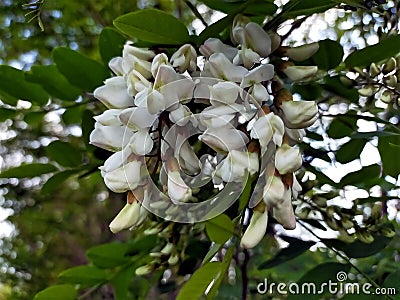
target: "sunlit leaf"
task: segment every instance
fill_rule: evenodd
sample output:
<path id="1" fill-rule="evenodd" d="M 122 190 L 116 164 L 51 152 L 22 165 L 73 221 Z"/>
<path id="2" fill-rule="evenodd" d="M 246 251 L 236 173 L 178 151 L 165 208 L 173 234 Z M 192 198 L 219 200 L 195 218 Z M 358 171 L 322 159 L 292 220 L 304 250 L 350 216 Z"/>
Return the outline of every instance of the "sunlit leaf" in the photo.
<path id="1" fill-rule="evenodd" d="M 183 23 L 173 16 L 160 10 L 152 9 L 144 9 L 120 16 L 113 22 L 117 29 L 131 37 L 141 40 L 157 44 L 178 45 L 190 41 L 190 37 L 187 28 Z"/>
<path id="2" fill-rule="evenodd" d="M 337 151 L 335 156 L 337 161 L 344 164 L 352 161 L 360 157 L 360 155 L 367 141 L 368 140 L 358 139 L 353 139 L 341 146 L 339 150 Z"/>
<path id="3" fill-rule="evenodd" d="M 225 214 L 221 214 L 221 215 L 207 221 L 206 222 L 205 229 L 207 234 L 211 241 L 212 241 L 219 244 L 223 244 L 230 238 L 231 238 L 234 231 L 234 225 L 229 217 Z"/>
<path id="4" fill-rule="evenodd" d="M 107 67 L 100 63 L 87 57 L 80 53 L 65 47 L 57 47 L 52 52 L 54 61 L 56 64 L 57 68 L 67 79 L 74 86 L 88 92 L 93 92 L 94 89 L 102 84 L 105 79 L 111 75 Z"/>
<path id="5" fill-rule="evenodd" d="M 223 268 L 223 263 L 219 262 L 211 262 L 206 264 L 196 271 L 191 277 L 183 286 L 180 291 L 176 299 L 177 300 L 199 299 L 205 293 L 206 289 L 210 284 L 214 280 L 218 278 L 218 276 L 222 276 L 221 272 L 222 266 Z"/>
<path id="6" fill-rule="evenodd" d="M 84 265 L 75 267 L 65 270 L 59 274 L 59 277 L 62 282 L 69 283 L 80 284 L 88 286 L 102 283 L 107 281 L 109 274 L 106 270 L 100 269 L 94 266 Z"/>
<path id="7" fill-rule="evenodd" d="M 77 292 L 74 286 L 69 284 L 62 284 L 58 285 L 55 285 L 45 289 L 41 291 L 35 295 L 34 300 L 51 300 L 55 299 L 62 300 L 76 300 L 77 296 Z"/>

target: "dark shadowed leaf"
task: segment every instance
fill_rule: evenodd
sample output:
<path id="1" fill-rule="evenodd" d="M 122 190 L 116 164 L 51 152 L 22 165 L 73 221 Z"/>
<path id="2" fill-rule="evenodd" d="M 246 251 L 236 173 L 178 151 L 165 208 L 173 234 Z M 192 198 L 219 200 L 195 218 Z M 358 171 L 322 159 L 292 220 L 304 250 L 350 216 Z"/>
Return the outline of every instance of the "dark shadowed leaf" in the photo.
<path id="1" fill-rule="evenodd" d="M 80 53 L 65 47 L 58 47 L 53 50 L 52 55 L 58 69 L 67 79 L 74 86 L 88 92 L 92 92 L 97 87 L 103 84 L 103 81 L 111 75 L 107 67 L 100 63 Z"/>
<path id="2" fill-rule="evenodd" d="M 338 42 L 326 39 L 328 40 L 323 40 L 318 42 L 319 46 L 319 49 L 310 59 L 313 64 L 317 65 L 319 69 L 326 70 L 334 69 L 336 67 L 341 63 L 344 54 L 342 46 Z"/>
<path id="3" fill-rule="evenodd" d="M 305 85 L 299 84 L 293 85 L 291 89 L 292 93 L 296 93 L 300 94 L 301 98 L 304 100 L 315 100 L 321 97 L 322 89 L 318 84 L 310 83 L 312 84 L 303 84 Z"/>
<path id="4" fill-rule="evenodd" d="M 41 191 L 42 194 L 47 194 L 52 192 L 58 188 L 63 183 L 71 177 L 79 172 L 81 170 L 68 170 L 57 173 L 47 180 L 47 182 L 42 186 Z"/>
<path id="5" fill-rule="evenodd" d="M 258 0 L 256 1 L 252 1 L 248 6 L 244 8 L 242 14 L 247 15 L 272 15 L 276 12 L 277 8 L 273 1 L 267 0 Z M 236 11 L 244 4 L 251 1 L 246 1 L 240 0 L 236 1 L 216 0 L 200 0 L 209 7 L 213 9 L 218 10 L 227 14 L 230 14 Z"/>
<path id="6" fill-rule="evenodd" d="M 122 56 L 123 47 L 126 41 L 125 37 L 120 34 L 119 32 L 112 28 L 104 28 L 100 34 L 99 41 L 99 49 L 101 57 L 104 63 L 107 64 L 113 57 Z"/>
<path id="7" fill-rule="evenodd" d="M 70 143 L 57 140 L 52 142 L 46 147 L 46 151 L 49 158 L 55 161 L 61 165 L 65 167 L 74 167 L 79 166 L 82 162 L 83 156 L 83 152 L 79 149 L 74 146 Z"/>
<path id="8" fill-rule="evenodd" d="M 324 79 L 324 83 L 320 85 L 324 88 L 324 89 L 335 95 L 337 95 L 352 102 L 357 102 L 359 98 L 359 94 L 358 94 L 357 90 L 352 87 L 347 86 L 342 83 L 339 77 L 340 76 L 330 76 L 330 75 Z"/>
<path id="9" fill-rule="evenodd" d="M 117 29 L 131 37 L 141 40 L 157 44 L 177 45 L 191 41 L 187 28 L 183 23 L 173 16 L 160 10 L 152 9 L 144 9 L 123 15 L 114 20 L 114 24 Z"/>
<path id="10" fill-rule="evenodd" d="M 345 272 L 342 274 L 347 274 L 350 270 L 351 266 L 347 264 L 343 264 L 334 262 L 329 262 L 327 263 L 321 264 L 312 269 L 305 274 L 300 279 L 297 283 L 299 287 L 305 288 L 305 292 L 297 294 L 289 294 L 288 299 L 304 299 L 304 295 L 307 294 L 307 299 L 313 299 L 317 300 L 322 299 L 322 294 L 316 292 L 319 291 L 323 284 L 327 284 L 329 281 L 334 282 L 338 282 L 337 277 L 339 272 Z M 329 293 L 329 289 L 327 287 L 323 290 L 325 293 Z"/>
<path id="11" fill-rule="evenodd" d="M 342 116 L 337 116 L 333 119 L 328 128 L 327 133 L 331 138 L 337 139 L 347 137 L 356 131 L 357 131 L 357 118 L 353 116 L 341 115 Z"/>
<path id="12" fill-rule="evenodd" d="M 400 299 L 400 284 L 399 286 L 400 278 L 400 270 L 398 270 L 388 275 L 385 280 L 383 284 L 383 287 L 390 288 L 395 288 L 395 295 L 394 293 L 390 293 L 393 298 L 393 299 L 398 300 Z"/>
<path id="13" fill-rule="evenodd" d="M 17 99 L 25 100 L 28 101 L 43 105 L 47 103 L 49 97 L 47 93 L 40 85 L 30 82 L 25 79 L 25 75 L 23 71 L 14 68 L 9 66 L 0 65 L 0 99 L 6 103 L 13 105 L 15 105 Z"/>
<path id="14" fill-rule="evenodd" d="M 17 111 L 12 109 L 4 108 L 0 108 L 0 122 L 3 122 L 7 120 L 8 119 L 12 119 L 17 113 Z M 0 98 L 1 100 L 1 96 Z"/>
<path id="15" fill-rule="evenodd" d="M 323 12 L 330 8 L 334 7 L 337 4 L 333 1 L 329 0 L 320 0 L 317 2 L 313 0 L 295 0 L 289 2 L 283 7 L 283 11 L 284 11 L 283 15 L 285 19 L 289 19 L 294 18 L 298 16 L 304 15 L 308 16 L 313 14 Z"/>
<path id="16" fill-rule="evenodd" d="M 114 242 L 116 243 L 110 243 L 97 246 L 93 247 L 88 250 L 86 254 L 92 263 L 98 267 L 103 268 L 109 268 L 124 264 L 131 259 L 126 255 L 130 248 L 129 244 L 125 244 Z"/>
<path id="17" fill-rule="evenodd" d="M 31 164 L 22 164 L 21 166 L 17 167 L 11 168 L 0 173 L 0 178 L 27 178 L 39 176 L 45 174 L 54 172 L 58 170 L 55 166 L 51 164 L 33 163 Z"/>
<path id="18" fill-rule="evenodd" d="M 35 295 L 34 300 L 51 300 L 55 299 L 62 300 L 76 300 L 77 296 L 77 292 L 74 286 L 69 284 L 62 284 L 58 285 L 55 285 L 45 289 L 41 291 Z"/>
<path id="19" fill-rule="evenodd" d="M 360 139 L 353 139 L 341 146 L 339 150 L 337 151 L 335 156 L 337 161 L 344 164 L 352 161 L 359 158 L 362 151 L 367 141 L 368 140 Z"/>
<path id="20" fill-rule="evenodd" d="M 68 81 L 59 71 L 55 65 L 48 65 L 46 66 L 32 66 L 30 73 L 26 73 L 26 77 L 28 81 L 33 82 L 39 84 L 52 96 L 59 99 L 63 100 L 72 101 L 76 100 L 80 96 L 81 90 L 71 85 Z"/>
<path id="21" fill-rule="evenodd" d="M 379 176 L 380 175 L 381 167 L 376 164 L 364 167 L 360 170 L 346 174 L 341 180 L 340 182 L 343 186 L 346 185 L 352 185 L 360 187 L 368 187 L 374 185 L 375 181 Z"/>
<path id="22" fill-rule="evenodd" d="M 306 251 L 312 246 L 316 243 L 315 242 L 309 241 L 305 241 L 297 239 L 292 238 L 291 237 L 289 246 L 279 251 L 277 255 L 273 258 L 260 264 L 258 268 L 260 270 L 271 268 L 278 265 L 283 263 L 300 255 Z"/>
<path id="23" fill-rule="evenodd" d="M 383 166 L 383 170 L 385 174 L 389 175 L 395 178 L 397 178 L 399 174 L 400 166 L 400 136 L 390 136 L 386 137 L 380 136 L 378 140 L 378 148 L 381 158 Z"/>
<path id="24" fill-rule="evenodd" d="M 380 43 L 366 47 L 360 50 L 354 52 L 349 55 L 345 61 L 346 66 L 349 67 L 361 66 L 366 66 L 373 62 L 379 62 L 387 58 L 394 56 L 400 52 L 400 35 L 394 35 L 381 41 Z"/>

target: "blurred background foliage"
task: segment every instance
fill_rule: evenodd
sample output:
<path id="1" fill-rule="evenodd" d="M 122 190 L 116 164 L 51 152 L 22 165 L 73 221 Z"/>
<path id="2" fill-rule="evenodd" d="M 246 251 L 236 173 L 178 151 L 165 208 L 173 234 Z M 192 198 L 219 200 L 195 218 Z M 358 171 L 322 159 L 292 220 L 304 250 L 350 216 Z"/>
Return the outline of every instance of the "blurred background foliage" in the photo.
<path id="1" fill-rule="evenodd" d="M 125 200 L 122 196 L 107 192 L 97 168 L 109 154 L 95 149 L 87 144 L 87 137 L 93 125 L 92 116 L 101 113 L 103 108 L 90 93 L 76 92 L 81 95 L 77 101 L 66 101 L 55 98 L 50 104 L 42 105 L 19 102 L 15 111 L 6 105 L 1 105 L 0 118 L 0 166 L 2 170 L 24 163 L 47 163 L 51 161 L 67 171 L 41 189 L 50 176 L 45 175 L 27 179 L 0 179 L 0 203 L 7 220 L 1 225 L 6 233 L 0 242 L 0 299 L 30 299 L 39 291 L 58 282 L 58 273 L 68 268 L 89 263 L 86 252 L 90 247 L 117 240 L 130 242 L 132 235 L 129 231 L 114 236 L 109 232 L 108 224 Z M 100 62 L 99 36 L 103 28 L 111 26 L 116 16 L 147 7 L 155 7 L 173 14 L 194 31 L 200 26 L 190 7 L 196 5 L 208 24 L 215 20 L 215 12 L 195 1 L 121 1 L 64 0 L 45 1 L 39 15 L 43 28 L 43 32 L 37 18 L 27 22 L 34 14 L 26 15 L 37 5 L 25 6 L 26 1 L 2 0 L 0 4 L 0 63 L 29 71 L 32 65 L 48 65 L 53 62 L 52 51 L 59 46 L 66 46 Z M 347 178 L 347 183 L 329 180 L 315 164 L 316 160 L 331 166 L 358 160 L 367 142 L 377 147 L 376 134 L 368 136 L 361 142 L 353 142 L 346 150 L 339 151 L 349 140 L 343 140 L 346 136 L 363 130 L 361 121 L 386 121 L 377 131 L 399 126 L 398 107 L 390 105 L 384 109 L 376 105 L 375 97 L 360 98 L 357 92 L 341 83 L 336 70 L 319 86 L 292 86 L 304 98 L 320 98 L 320 108 L 328 115 L 333 111 L 345 115 L 340 119 L 321 121 L 321 127 L 309 132 L 303 147 L 305 162 L 303 171 L 314 173 L 303 185 L 304 191 L 320 190 L 323 185 L 330 185 L 331 193 L 310 193 L 306 202 L 315 209 L 314 200 L 345 199 L 352 190 L 344 188 L 348 184 L 367 191 L 367 196 L 354 201 L 353 207 L 367 221 L 374 202 L 383 202 L 383 219 L 387 220 L 388 211 L 391 210 L 391 220 L 395 227 L 398 207 L 398 167 L 391 168 L 386 177 L 369 170 Z M 389 0 L 382 8 L 379 1 L 343 1 L 344 4 L 331 5 L 342 8 L 338 13 L 323 13 L 306 18 L 289 19 L 279 27 L 287 36 L 286 44 L 295 45 L 317 40 L 324 36 L 341 44 L 346 55 L 353 50 L 377 43 L 383 37 L 399 34 L 399 4 Z M 315 243 L 304 245 L 289 238 L 277 241 L 271 234 L 255 249 L 248 265 L 249 287 L 254 293 L 256 283 L 268 278 L 276 282 L 296 281 L 318 264 L 338 261 L 338 253 L 331 249 L 339 246 L 335 244 L 331 248 Z M 390 273 L 398 272 L 400 241 L 397 234 L 386 248 L 384 243 L 379 244 L 376 252 L 356 257 L 358 268 L 381 285 Z M 159 284 L 162 273 L 157 271 L 152 278 L 135 277 L 130 283 L 130 293 L 138 298 L 148 293 L 155 300 L 160 294 L 176 296 L 174 290 L 179 282 L 172 282 L 170 286 Z M 194 230 L 187 234 L 193 240 L 192 253 L 184 263 L 180 275 L 193 272 L 192 268 L 199 264 L 209 245 Z M 243 280 L 238 272 L 235 278 L 222 283 L 218 299 L 239 299 L 242 293 L 236 282 Z M 53 143 L 54 152 L 47 146 L 56 140 L 67 142 L 78 161 L 68 161 L 68 154 L 61 158 L 57 156 L 57 146 Z M 87 294 L 87 299 L 113 299 L 113 289 L 107 284 Z M 297 248 L 279 265 L 276 260 L 285 241 Z M 384 154 L 385 159 L 397 160 L 396 151 Z M 367 116 L 354 118 L 355 112 L 369 112 Z M 350 83 L 351 87 L 361 87 L 362 83 L 355 80 Z M 259 269 L 261 263 L 273 260 L 273 263 Z M 377 194 L 370 189 L 377 185 L 381 189 Z M 234 257 L 238 267 L 244 258 Z M 328 53 L 334 59 L 338 52 Z M 155 240 L 144 240 L 145 245 Z M 202 1 L 212 7 L 211 1 Z M 365 202 L 369 210 L 363 211 Z M 325 216 L 324 208 L 318 212 Z M 143 248 L 151 251 L 151 245 Z M 360 151 L 352 151 L 358 146 Z M 312 246 L 312 251 L 305 251 Z"/>

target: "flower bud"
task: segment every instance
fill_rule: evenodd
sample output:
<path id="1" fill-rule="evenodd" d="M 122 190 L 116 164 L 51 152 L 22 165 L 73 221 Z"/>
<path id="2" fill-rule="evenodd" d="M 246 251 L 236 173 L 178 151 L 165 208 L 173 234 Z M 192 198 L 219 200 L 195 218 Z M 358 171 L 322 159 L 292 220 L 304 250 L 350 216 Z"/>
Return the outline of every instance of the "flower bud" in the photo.
<path id="1" fill-rule="evenodd" d="M 316 66 L 287 66 L 283 71 L 283 72 L 289 79 L 290 80 L 294 82 L 303 80 L 308 78 L 314 75 L 318 72 L 318 67 Z"/>
<path id="2" fill-rule="evenodd" d="M 176 265 L 179 261 L 179 256 L 176 254 L 172 255 L 171 255 L 168 260 L 168 264 L 171 266 Z"/>
<path id="3" fill-rule="evenodd" d="M 272 214 L 275 219 L 282 225 L 284 229 L 291 230 L 295 229 L 296 227 L 296 221 L 293 209 L 291 202 L 291 198 L 287 197 L 283 202 L 272 208 Z"/>
<path id="4" fill-rule="evenodd" d="M 269 183 L 267 178 L 267 183 L 264 188 L 263 193 L 263 199 L 265 204 L 269 207 L 279 205 L 277 204 L 282 203 L 286 200 L 289 199 L 290 202 L 291 196 L 291 191 L 285 187 L 284 183 L 282 181 L 281 177 L 273 175 Z"/>
<path id="5" fill-rule="evenodd" d="M 240 247 L 247 249 L 253 248 L 261 241 L 264 236 L 266 232 L 268 221 L 268 211 L 261 212 L 255 209 L 251 218 L 250 223 L 242 237 L 240 243 Z"/>
<path id="6" fill-rule="evenodd" d="M 186 44 L 182 46 L 172 55 L 171 59 L 171 63 L 174 68 L 178 68 L 178 69 L 180 73 L 184 73 L 186 70 L 190 72 L 195 71 L 197 66 L 197 54 L 195 49 L 190 44 Z"/>
<path id="7" fill-rule="evenodd" d="M 164 53 L 159 53 L 161 54 L 157 54 L 154 58 L 151 65 L 151 72 L 153 77 L 155 78 L 161 65 L 169 65 L 168 58 L 166 54 Z"/>
<path id="8" fill-rule="evenodd" d="M 133 134 L 130 130 L 126 130 L 126 126 L 104 126 L 99 123 L 95 123 L 95 129 L 91 133 L 89 138 L 90 140 L 90 144 L 92 144 L 103 149 L 115 152 L 115 151 L 119 151 L 125 147 L 128 143 Z"/>
<path id="9" fill-rule="evenodd" d="M 192 192 L 190 188 L 183 180 L 180 174 L 179 169 L 179 165 L 177 159 L 174 157 L 169 157 L 166 162 L 165 166 L 168 177 L 167 185 L 168 189 L 168 194 L 171 199 L 173 203 L 185 202 L 192 198 Z"/>
<path id="10" fill-rule="evenodd" d="M 147 128 L 143 129 L 141 129 L 138 131 L 134 133 L 129 142 L 129 146 L 131 149 L 133 153 L 144 156 L 151 152 L 154 143 L 151 137 L 148 132 Z"/>
<path id="11" fill-rule="evenodd" d="M 387 74 L 391 72 L 396 69 L 397 63 L 396 58 L 392 57 L 388 59 L 384 65 L 382 72 L 385 74 Z"/>
<path id="12" fill-rule="evenodd" d="M 377 66 L 375 63 L 371 63 L 369 70 L 370 76 L 373 78 L 380 74 L 381 72 L 381 71 Z"/>
<path id="13" fill-rule="evenodd" d="M 227 45 L 223 43 L 219 39 L 215 38 L 210 38 L 205 41 L 203 45 L 200 46 L 199 50 L 202 55 L 204 55 L 205 58 L 209 58 L 212 54 L 217 53 L 221 53 L 227 57 L 231 62 L 238 52 L 238 49 L 234 47 Z"/>
<path id="14" fill-rule="evenodd" d="M 259 54 L 263 57 L 267 57 L 271 52 L 271 39 L 270 37 L 261 26 L 256 23 L 252 22 L 250 22 L 244 27 L 246 36 L 247 47 L 250 48 Z"/>
<path id="15" fill-rule="evenodd" d="M 282 113 L 283 120 L 286 126 L 293 129 L 305 128 L 312 125 L 317 119 L 318 108 L 315 101 L 284 101 L 279 107 Z"/>
<path id="16" fill-rule="evenodd" d="M 296 147 L 292 147 L 287 144 L 282 144 L 282 146 L 277 148 L 275 155 L 275 167 L 281 175 L 289 173 L 292 173 L 301 167 L 302 163 L 302 158 L 299 149 Z"/>
<path id="17" fill-rule="evenodd" d="M 291 60 L 298 61 L 303 61 L 309 58 L 317 52 L 319 48 L 319 44 L 316 42 L 314 43 L 306 44 L 301 46 L 295 47 L 288 47 L 284 49 L 283 54 L 290 58 Z"/>
<path id="18" fill-rule="evenodd" d="M 273 140 L 274 143 L 279 146 L 282 144 L 283 135 L 285 130 L 283 120 L 272 112 L 258 118 L 254 124 L 250 132 L 250 137 L 254 139 L 258 139 L 261 147 L 261 154 L 264 154 L 270 141 Z"/>
<path id="19" fill-rule="evenodd" d="M 139 218 L 140 208 L 141 204 L 137 202 L 133 202 L 135 203 L 129 204 L 127 203 L 121 210 L 118 214 L 110 224 L 109 226 L 111 231 L 114 233 L 118 233 L 120 231 L 124 229 L 128 229 L 136 224 Z"/>
<path id="20" fill-rule="evenodd" d="M 371 233 L 366 230 L 362 229 L 361 229 L 355 233 L 357 237 L 361 242 L 369 244 L 373 242 L 374 240 L 374 238 Z"/>
<path id="21" fill-rule="evenodd" d="M 378 231 L 384 236 L 390 238 L 394 237 L 396 234 L 396 232 L 390 228 L 386 227 L 382 228 Z"/>
<path id="22" fill-rule="evenodd" d="M 150 274 L 153 270 L 153 268 L 152 267 L 148 265 L 146 265 L 138 267 L 135 271 L 135 273 L 137 276 L 141 276 Z"/>
<path id="23" fill-rule="evenodd" d="M 387 104 L 391 103 L 393 100 L 394 99 L 393 94 L 391 91 L 387 90 L 386 90 L 382 92 L 380 99 L 381 101 Z"/>
<path id="24" fill-rule="evenodd" d="M 397 77 L 396 75 L 390 75 L 384 79 L 387 86 L 394 88 L 396 88 L 398 82 Z"/>
<path id="25" fill-rule="evenodd" d="M 141 161 L 134 160 L 123 165 L 111 171 L 104 173 L 103 178 L 104 176 L 104 181 L 107 187 L 111 190 L 117 193 L 122 193 L 128 190 L 132 190 L 136 189 L 138 185 L 142 182 L 145 175 L 145 171 L 141 169 L 144 167 Z"/>

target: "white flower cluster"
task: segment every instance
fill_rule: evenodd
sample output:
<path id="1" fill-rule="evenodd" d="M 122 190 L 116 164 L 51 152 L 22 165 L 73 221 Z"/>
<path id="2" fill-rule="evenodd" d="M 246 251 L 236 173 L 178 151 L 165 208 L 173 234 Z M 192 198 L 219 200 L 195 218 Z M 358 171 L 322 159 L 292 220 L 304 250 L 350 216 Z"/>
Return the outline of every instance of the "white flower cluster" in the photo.
<path id="1" fill-rule="evenodd" d="M 188 44 L 182 46 L 169 58 L 166 54 L 125 44 L 122 56 L 111 59 L 109 66 L 116 76 L 106 80 L 104 85 L 94 90 L 94 94 L 108 109 L 96 118 L 95 128 L 90 137 L 91 144 L 116 153 L 109 157 L 101 168 L 101 173 L 108 188 L 117 193 L 128 192 L 128 202 L 109 226 L 113 232 L 139 225 L 146 217 L 147 212 L 141 205 L 156 192 L 150 188 L 150 181 L 157 181 L 167 195 L 170 202 L 176 204 L 196 201 L 195 194 L 199 189 L 190 186 L 190 176 L 212 179 L 215 185 L 230 183 L 244 183 L 248 175 L 260 174 L 263 193 L 258 193 L 253 215 L 241 242 L 242 246 L 247 248 L 254 247 L 266 233 L 268 211 L 286 228 L 294 228 L 295 222 L 291 200 L 296 197 L 300 187 L 293 174 L 302 164 L 301 153 L 296 145 L 304 135 L 304 129 L 314 123 L 318 114 L 315 101 L 294 101 L 287 89 L 272 90 L 271 81 L 280 80 L 275 73 L 274 66 L 268 62 L 268 57 L 279 45 L 274 45 L 270 37 L 258 24 L 250 22 L 237 22 L 232 31 L 232 41 L 236 47 L 225 44 L 217 38 L 209 38 L 198 50 Z M 308 68 L 292 66 L 284 71 L 289 80 L 301 80 L 315 73 L 315 67 Z M 304 59 L 312 55 L 319 47 L 300 48 L 291 48 L 287 56 L 300 56 Z M 208 154 L 199 158 L 193 149 L 208 147 Z M 188 139 L 194 134 L 200 135 L 192 146 Z M 264 158 L 272 150 L 272 155 L 267 162 Z"/>

